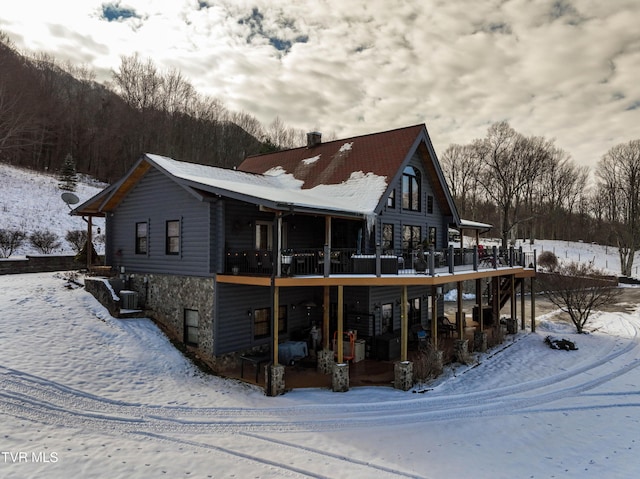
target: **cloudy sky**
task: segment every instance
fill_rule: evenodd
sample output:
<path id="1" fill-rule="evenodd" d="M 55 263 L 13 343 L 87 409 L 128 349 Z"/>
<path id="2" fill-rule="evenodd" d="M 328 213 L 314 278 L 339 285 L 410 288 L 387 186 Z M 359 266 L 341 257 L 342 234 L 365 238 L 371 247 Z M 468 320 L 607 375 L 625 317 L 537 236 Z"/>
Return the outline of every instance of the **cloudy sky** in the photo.
<path id="1" fill-rule="evenodd" d="M 174 67 L 182 72 L 200 93 L 219 98 L 229 109 L 248 112 L 267 125 L 278 115 L 287 125 L 307 131 L 312 129 L 345 137 L 425 122 L 437 152 L 442 153 L 450 143 L 466 143 L 485 136 L 489 124 L 506 119 L 520 133 L 555 138 L 558 146 L 568 151 L 577 163 L 593 166 L 610 147 L 640 137 L 640 0 L 131 0 L 113 1 L 83 0 L 4 2 L 0 11 L 0 29 L 9 35 L 19 49 L 50 53 L 59 59 L 92 67 L 99 80 L 107 80 L 124 55 L 140 54 L 164 70 Z"/>

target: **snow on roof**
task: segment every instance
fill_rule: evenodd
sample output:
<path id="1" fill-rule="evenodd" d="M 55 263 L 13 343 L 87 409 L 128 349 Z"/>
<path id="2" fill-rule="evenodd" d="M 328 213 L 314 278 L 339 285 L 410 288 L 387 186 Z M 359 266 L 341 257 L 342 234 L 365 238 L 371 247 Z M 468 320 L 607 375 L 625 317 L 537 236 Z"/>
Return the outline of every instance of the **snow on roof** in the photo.
<path id="1" fill-rule="evenodd" d="M 313 188 L 302 189 L 303 182 L 294 178 L 293 174 L 287 173 L 282 167 L 272 168 L 263 175 L 179 161 L 155 154 L 146 154 L 148 159 L 175 177 L 202 185 L 224 190 L 272 202 L 309 208 L 367 215 L 373 214 L 381 196 L 387 188 L 386 178 L 372 173 L 365 174 L 361 171 L 352 173 L 349 179 L 339 184 L 319 185 Z"/>

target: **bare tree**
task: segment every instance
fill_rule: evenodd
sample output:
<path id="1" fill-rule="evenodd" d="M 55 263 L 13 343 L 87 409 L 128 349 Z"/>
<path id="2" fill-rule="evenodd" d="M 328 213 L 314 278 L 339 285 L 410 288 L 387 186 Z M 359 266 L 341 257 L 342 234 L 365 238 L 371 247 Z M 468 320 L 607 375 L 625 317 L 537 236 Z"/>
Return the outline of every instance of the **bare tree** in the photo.
<path id="1" fill-rule="evenodd" d="M 558 266 L 554 273 L 544 274 L 539 274 L 537 279 L 546 297 L 554 304 L 569 315 L 578 333 L 583 333 L 590 316 L 595 309 L 601 306 L 613 303 L 621 292 L 617 287 L 617 282 L 607 279 L 602 271 L 597 269 L 590 263 L 582 263 L 572 262 Z"/>
<path id="2" fill-rule="evenodd" d="M 443 153 L 440 158 L 440 161 L 445 177 L 460 213 L 460 214 L 475 218 L 476 210 L 479 199 L 479 176 L 478 178 L 479 164 L 478 157 L 475 150 L 472 145 L 463 145 L 451 144 Z"/>
<path id="3" fill-rule="evenodd" d="M 473 144 L 480 161 L 479 181 L 485 193 L 498 207 L 500 211 L 500 229 L 503 247 L 506 247 L 513 228 L 520 223 L 531 219 L 530 215 L 522 216 L 521 208 L 533 183 L 538 179 L 548 165 L 552 143 L 540 137 L 525 137 L 514 130 L 505 121 L 493 125 L 489 128 L 487 137 L 482 140 L 476 140 Z"/>
<path id="4" fill-rule="evenodd" d="M 599 162 L 597 172 L 601 192 L 606 195 L 608 207 L 607 211 L 613 227 L 613 231 L 619 252 L 621 267 L 621 275 L 630 276 L 632 269 L 634 256 L 640 244 L 640 140 L 634 140 L 624 144 L 616 145 L 607 152 Z"/>

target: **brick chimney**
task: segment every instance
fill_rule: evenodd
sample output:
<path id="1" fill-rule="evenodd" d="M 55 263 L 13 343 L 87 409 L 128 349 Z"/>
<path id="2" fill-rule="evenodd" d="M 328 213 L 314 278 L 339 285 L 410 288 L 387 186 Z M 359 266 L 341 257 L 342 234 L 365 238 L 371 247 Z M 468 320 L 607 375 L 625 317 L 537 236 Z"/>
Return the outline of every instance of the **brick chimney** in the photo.
<path id="1" fill-rule="evenodd" d="M 321 144 L 322 140 L 321 139 L 321 135 L 323 135 L 319 132 L 316 131 L 307 133 L 307 148 L 311 148 Z"/>

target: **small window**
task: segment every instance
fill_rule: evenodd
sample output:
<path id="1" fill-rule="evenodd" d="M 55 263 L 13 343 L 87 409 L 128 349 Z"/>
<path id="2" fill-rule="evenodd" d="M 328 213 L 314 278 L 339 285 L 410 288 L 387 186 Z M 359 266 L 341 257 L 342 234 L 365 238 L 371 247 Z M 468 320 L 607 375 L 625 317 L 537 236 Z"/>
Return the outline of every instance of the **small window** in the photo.
<path id="1" fill-rule="evenodd" d="M 180 252 L 180 220 L 172 220 L 166 222 L 166 254 L 171 255 L 178 255 Z"/>
<path id="2" fill-rule="evenodd" d="M 387 207 L 390 208 L 395 208 L 395 189 L 392 189 L 387 199 Z"/>
<path id="3" fill-rule="evenodd" d="M 259 339 L 268 338 L 270 335 L 270 324 L 271 308 L 263 308 L 254 310 L 254 339 Z"/>
<path id="4" fill-rule="evenodd" d="M 199 312 L 197 310 L 185 309 L 184 314 L 184 342 L 191 345 L 198 345 Z"/>
<path id="5" fill-rule="evenodd" d="M 140 222 L 136 224 L 135 252 L 137 254 L 147 254 L 148 234 L 148 227 L 147 222 Z"/>
<path id="6" fill-rule="evenodd" d="M 434 202 L 434 200 L 433 196 L 429 195 L 427 197 L 427 213 L 429 214 L 433 214 Z"/>

